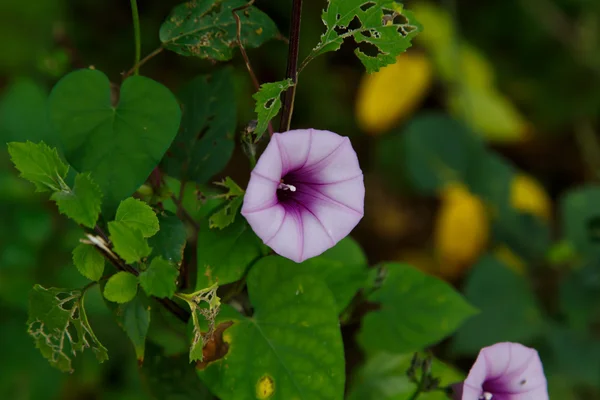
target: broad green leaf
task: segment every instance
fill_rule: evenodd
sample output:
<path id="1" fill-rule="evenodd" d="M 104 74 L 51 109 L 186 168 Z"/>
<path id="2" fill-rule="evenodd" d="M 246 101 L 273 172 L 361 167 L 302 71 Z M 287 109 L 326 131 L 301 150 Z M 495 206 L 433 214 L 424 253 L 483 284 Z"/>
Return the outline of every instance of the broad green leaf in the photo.
<path id="1" fill-rule="evenodd" d="M 338 313 L 342 312 L 352 299 L 359 289 L 365 286 L 368 276 L 367 261 L 362 251 L 356 242 L 347 237 L 321 255 L 307 260 L 299 264 L 279 256 L 269 256 L 261 259 L 252 267 L 272 270 L 271 279 L 284 279 L 288 276 L 307 275 L 317 278 L 326 283 L 333 294 L 336 302 Z M 276 276 L 279 272 L 282 276 Z"/>
<path id="2" fill-rule="evenodd" d="M 368 358 L 366 362 L 354 377 L 348 400 L 408 400 L 415 392 L 418 386 L 413 382 L 411 382 L 406 374 L 410 367 L 413 353 L 405 354 L 395 354 L 382 352 Z M 433 358 L 431 373 L 434 378 L 439 378 L 441 388 L 461 381 L 465 378 L 460 372 L 438 360 Z M 443 391 L 422 392 L 417 399 L 421 400 L 447 400 L 448 398 Z"/>
<path id="3" fill-rule="evenodd" d="M 439 113 L 426 113 L 414 118 L 409 124 L 401 137 L 404 142 L 403 153 L 400 157 L 396 153 L 395 157 L 399 160 L 404 160 L 405 167 L 415 187 L 425 194 L 434 194 L 447 185 L 456 182 L 462 182 L 466 180 L 470 164 L 483 150 L 480 142 L 466 127 L 459 122 Z M 380 153 L 390 155 L 392 147 L 387 148 L 387 140 L 382 140 L 379 145 Z"/>
<path id="4" fill-rule="evenodd" d="M 356 43 L 367 43 L 376 47 L 378 51 L 376 56 L 370 56 L 356 48 L 355 53 L 364 65 L 368 73 L 376 72 L 382 67 L 395 63 L 397 57 L 411 46 L 411 41 L 422 28 L 410 11 L 404 10 L 402 4 L 389 0 L 330 0 L 327 9 L 323 12 L 322 17 L 326 30 L 319 43 L 308 56 L 308 60 L 326 52 L 337 51 L 346 37 L 353 37 Z"/>
<path id="5" fill-rule="evenodd" d="M 563 376 L 567 378 L 572 385 L 587 385 L 597 387 L 600 374 L 600 341 L 596 338 L 592 337 L 588 332 L 583 332 L 569 329 L 562 326 L 553 324 L 545 327 L 544 335 L 546 344 L 548 345 L 551 351 L 549 355 L 543 359 L 544 363 L 544 371 L 547 376 Z"/>
<path id="6" fill-rule="evenodd" d="M 220 398 L 285 400 L 292 399 L 312 400 L 317 399 L 342 400 L 344 393 L 344 354 L 334 298 L 324 283 L 307 275 L 290 277 L 280 280 L 271 279 L 272 275 L 285 276 L 283 272 L 273 271 L 267 266 L 257 266 L 250 271 L 247 281 L 250 300 L 255 310 L 252 318 L 245 318 L 229 307 L 224 305 L 217 318 L 216 343 L 224 347 L 216 350 L 226 350 L 219 359 L 211 362 L 204 362 L 199 365 L 199 375 L 212 392 Z"/>
<path id="7" fill-rule="evenodd" d="M 236 21 L 232 13 L 233 9 L 248 4 L 245 0 L 194 0 L 175 7 L 160 28 L 160 39 L 166 48 L 184 56 L 193 56 L 220 61 L 232 59 L 234 48 L 238 46 Z M 277 28 L 270 18 L 255 7 L 249 7 L 243 11 L 238 12 L 241 24 L 241 31 L 240 35 L 243 46 L 247 48 L 253 48 L 258 47 L 266 41 L 275 37 L 278 32 Z"/>
<path id="8" fill-rule="evenodd" d="M 226 228 L 211 230 L 208 225 L 207 221 L 202 221 L 198 235 L 197 260 L 198 271 L 196 289 L 203 289 L 215 283 L 222 285 L 236 281 L 242 277 L 248 267 L 265 253 L 263 244 L 249 226 L 244 218 L 238 215 L 234 222 Z"/>
<path id="9" fill-rule="evenodd" d="M 143 363 L 146 343 L 146 338 L 150 323 L 150 307 L 144 304 L 144 303 L 138 294 L 132 301 L 119 306 L 122 313 L 122 326 L 134 345 L 137 359 L 139 364 Z"/>
<path id="10" fill-rule="evenodd" d="M 186 245 L 187 235 L 186 228 L 183 222 L 177 216 L 165 214 L 166 215 L 158 215 L 158 219 L 160 227 L 160 231 L 155 235 L 147 240 L 152 250 L 152 256 L 160 256 L 167 260 L 177 264 L 181 264 L 183 257 L 183 253 Z"/>
<path id="11" fill-rule="evenodd" d="M 565 316 L 566 324 L 570 328 L 582 331 L 586 331 L 590 325 L 595 325 L 600 319 L 600 273 L 595 262 L 589 261 L 579 268 L 571 270 L 561 280 L 559 284 L 559 304 L 561 313 Z"/>
<path id="12" fill-rule="evenodd" d="M 586 256 L 597 256 L 600 252 L 600 241 L 598 233 L 600 222 L 600 186 L 594 185 L 588 185 L 579 188 L 573 189 L 563 196 L 560 202 L 560 216 L 564 233 L 564 238 L 571 243 L 579 254 Z"/>
<path id="13" fill-rule="evenodd" d="M 0 141 L 2 144 L 12 141 L 23 141 L 28 140 L 36 142 L 42 140 L 51 145 L 56 145 L 54 136 L 49 128 L 47 117 L 47 91 L 34 81 L 28 78 L 18 78 L 2 91 L 4 92 L 0 101 Z"/>
<path id="14" fill-rule="evenodd" d="M 104 194 L 103 212 L 109 219 L 121 200 L 133 194 L 158 164 L 174 139 L 180 123 L 181 111 L 173 94 L 164 86 L 146 77 L 133 76 L 126 79 L 120 89 L 118 104 L 113 105 L 109 79 L 101 72 L 96 70 L 82 69 L 71 73 L 62 78 L 53 88 L 49 101 L 50 117 L 61 139 L 66 158 L 75 169 L 81 172 L 90 172 Z"/>
<path id="15" fill-rule="evenodd" d="M 178 276 L 179 272 L 172 263 L 159 256 L 154 258 L 146 270 L 141 272 L 139 276 L 139 282 L 146 293 L 150 296 L 154 296 L 160 298 L 171 298 L 177 289 L 176 280 Z"/>
<path id="16" fill-rule="evenodd" d="M 185 354 L 173 355 L 164 350 L 151 342 L 146 345 L 146 357 L 140 371 L 142 377 L 141 382 L 144 388 L 157 399 L 174 400 L 183 400 L 194 399 L 199 400 L 211 398 L 211 394 L 198 378 L 196 373 L 194 364 L 190 364 Z"/>
<path id="17" fill-rule="evenodd" d="M 152 250 L 149 246 L 146 238 L 144 238 L 140 230 L 130 228 L 126 223 L 118 221 L 112 221 L 108 223 L 108 227 L 112 244 L 115 252 L 128 263 L 133 263 L 141 260 L 141 259 L 150 255 Z"/>
<path id="18" fill-rule="evenodd" d="M 138 278 L 132 274 L 124 271 L 120 271 L 113 275 L 107 282 L 104 288 L 104 296 L 107 300 L 118 303 L 126 303 L 132 300 L 136 296 L 138 283 Z"/>
<path id="19" fill-rule="evenodd" d="M 107 351 L 98 340 L 94 334 L 87 319 L 82 291 L 76 290 L 71 290 L 52 288 L 47 289 L 39 285 L 35 285 L 30 294 L 28 326 L 28 332 L 34 339 L 36 346 L 52 366 L 66 372 L 72 372 L 71 356 L 87 348 L 91 348 L 100 363 L 108 359 Z"/>
<path id="20" fill-rule="evenodd" d="M 253 96 L 256 102 L 255 111 L 257 114 L 257 125 L 254 131 L 255 138 L 255 142 L 258 142 L 262 135 L 267 129 L 269 123 L 279 112 L 282 106 L 281 99 L 281 94 L 294 85 L 291 79 L 281 81 L 262 84 L 258 92 L 256 92 Z"/>
<path id="21" fill-rule="evenodd" d="M 484 255 L 473 268 L 467 279 L 464 290 L 466 299 L 482 312 L 467 321 L 457 332 L 453 341 L 453 350 L 459 354 L 476 354 L 481 348 L 498 342 L 507 341 L 525 343 L 537 337 L 543 328 L 543 320 L 531 287 L 523 276 L 516 273 L 497 259 L 489 255 Z"/>
<path id="22" fill-rule="evenodd" d="M 380 288 L 369 295 L 368 300 L 378 304 L 380 308 L 366 315 L 363 319 L 358 338 L 359 343 L 369 353 L 380 351 L 389 351 L 400 353 L 415 351 L 437 343 L 452 333 L 466 320 L 476 314 L 476 310 L 458 293 L 447 283 L 407 265 L 391 263 L 386 265 L 387 274 Z"/>
<path id="23" fill-rule="evenodd" d="M 209 218 L 209 226 L 212 230 L 214 228 L 223 229 L 233 223 L 240 207 L 243 202 L 244 190 L 239 187 L 229 176 L 224 181 L 217 184 L 228 189 L 228 192 L 222 195 L 225 199 L 229 200 L 223 207 Z"/>
<path id="24" fill-rule="evenodd" d="M 37 192 L 52 191 L 58 191 L 65 187 L 64 179 L 67 175 L 69 168 L 60 158 L 55 148 L 51 148 L 43 142 L 35 143 L 28 141 L 24 143 L 14 142 L 8 143 L 8 150 L 12 161 L 19 172 L 20 176 L 34 184 Z"/>
<path id="25" fill-rule="evenodd" d="M 120 221 L 128 227 L 132 229 L 136 229 L 140 231 L 145 238 L 150 237 L 156 234 L 160 230 L 158 218 L 151 207 L 143 201 L 131 197 L 121 201 L 116 213 L 115 221 Z"/>
<path id="26" fill-rule="evenodd" d="M 73 263 L 81 274 L 90 280 L 97 281 L 101 278 L 104 271 L 105 262 L 103 257 L 93 245 L 81 243 L 73 250 Z"/>
<path id="27" fill-rule="evenodd" d="M 229 161 L 234 149 L 234 141 L 237 115 L 236 97 L 231 68 L 223 68 L 210 75 L 200 75 L 184 86 L 178 96 L 181 103 L 183 112 L 180 129 L 163 162 L 165 169 L 169 175 L 185 180 L 192 180 L 199 183 L 206 183 L 216 174 L 223 170 Z"/>
<path id="28" fill-rule="evenodd" d="M 93 180 L 89 173 L 81 173 L 76 175 L 74 183 L 73 189 L 65 188 L 52 194 L 51 199 L 56 202 L 60 212 L 76 222 L 89 228 L 94 228 L 99 217 L 101 209 L 102 197 L 102 193 L 99 187 Z"/>

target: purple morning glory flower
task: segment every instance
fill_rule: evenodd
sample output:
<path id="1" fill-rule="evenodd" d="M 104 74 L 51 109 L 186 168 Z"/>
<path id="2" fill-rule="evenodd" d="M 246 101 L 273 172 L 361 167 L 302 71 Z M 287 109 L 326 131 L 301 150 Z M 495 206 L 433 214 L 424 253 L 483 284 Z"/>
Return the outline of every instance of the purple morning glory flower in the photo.
<path id="1" fill-rule="evenodd" d="M 289 131 L 282 134 L 274 134 L 252 173 L 246 192 L 241 213 L 247 220 L 256 234 L 277 253 L 296 262 L 301 262 L 324 252 L 350 233 L 363 216 L 365 191 L 362 172 L 355 152 L 348 138 L 325 130 L 306 129 Z"/>
<path id="2" fill-rule="evenodd" d="M 454 386 L 454 400 L 548 400 L 547 383 L 539 356 L 537 351 L 517 343 L 504 342 L 487 347 L 481 350 L 465 381 Z"/>

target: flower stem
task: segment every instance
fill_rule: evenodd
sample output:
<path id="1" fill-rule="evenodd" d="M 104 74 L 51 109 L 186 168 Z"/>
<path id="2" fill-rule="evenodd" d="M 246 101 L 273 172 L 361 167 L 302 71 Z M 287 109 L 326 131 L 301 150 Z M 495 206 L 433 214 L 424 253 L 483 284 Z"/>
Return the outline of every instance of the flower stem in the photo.
<path id="1" fill-rule="evenodd" d="M 124 74 L 124 78 L 126 78 L 133 74 L 133 73 L 138 71 L 138 69 L 148 61 L 157 55 L 161 53 L 164 49 L 165 48 L 161 46 L 153 51 L 153 52 L 149 54 L 140 61 L 135 64 L 128 72 Z"/>
<path id="2" fill-rule="evenodd" d="M 296 92 L 296 88 L 298 73 L 298 63 L 299 49 L 300 31 L 302 4 L 302 0 L 293 0 L 290 34 L 290 40 L 288 56 L 288 60 L 286 74 L 286 78 L 291 79 L 294 85 L 284 93 L 284 99 L 283 110 L 280 125 L 280 132 L 288 131 L 290 127 L 294 104 L 294 100 Z"/>
<path id="3" fill-rule="evenodd" d="M 135 53 L 134 74 L 139 76 L 139 66 L 141 55 L 141 41 L 140 26 L 138 10 L 137 4 L 137 0 L 130 0 L 132 13 L 133 23 L 134 27 L 135 47 Z"/>

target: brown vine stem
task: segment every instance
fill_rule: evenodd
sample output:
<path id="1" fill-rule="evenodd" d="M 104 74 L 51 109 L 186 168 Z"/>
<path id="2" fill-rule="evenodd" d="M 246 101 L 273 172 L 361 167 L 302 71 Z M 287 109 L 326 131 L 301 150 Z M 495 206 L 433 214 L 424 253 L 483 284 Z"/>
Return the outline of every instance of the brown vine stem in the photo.
<path id="1" fill-rule="evenodd" d="M 139 272 L 134 268 L 126 263 L 115 254 L 106 250 L 106 249 L 96 245 L 94 247 L 117 269 L 121 271 L 125 271 L 139 277 Z M 175 316 L 183 322 L 187 323 L 190 317 L 190 313 L 186 310 L 170 299 L 167 299 L 152 297 L 157 301 Z M 99 233 L 102 237 L 106 237 L 106 235 L 100 227 L 96 226 L 95 231 Z"/>
<path id="2" fill-rule="evenodd" d="M 246 5 L 242 6 L 232 9 L 232 13 L 236 22 L 236 32 L 238 45 L 248 71 L 256 91 L 258 92 L 260 89 L 260 83 L 251 65 L 250 60 L 244 47 L 241 38 L 241 21 L 239 16 L 236 12 L 244 10 L 250 7 L 254 4 L 255 0 L 250 0 Z M 272 123 L 269 121 L 268 126 L 269 135 L 272 136 L 273 134 L 273 130 Z"/>
<path id="3" fill-rule="evenodd" d="M 290 129 L 292 114 L 293 114 L 294 102 L 296 91 L 298 72 L 299 43 L 300 37 L 301 14 L 302 8 L 302 0 L 293 0 L 290 33 L 290 40 L 288 56 L 288 60 L 286 74 L 286 78 L 291 79 L 294 85 L 284 93 L 283 109 L 280 124 L 280 132 L 285 132 Z"/>
<path id="4" fill-rule="evenodd" d="M 165 48 L 161 46 L 146 56 L 135 65 L 128 71 L 123 75 L 124 79 L 130 76 L 131 75 L 142 66 L 151 59 L 162 52 Z"/>

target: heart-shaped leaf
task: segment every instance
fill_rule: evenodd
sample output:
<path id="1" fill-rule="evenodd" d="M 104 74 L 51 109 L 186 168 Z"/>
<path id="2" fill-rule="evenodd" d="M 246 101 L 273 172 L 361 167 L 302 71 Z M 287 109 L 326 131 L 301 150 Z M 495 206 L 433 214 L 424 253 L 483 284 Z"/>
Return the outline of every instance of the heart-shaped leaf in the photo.
<path id="1" fill-rule="evenodd" d="M 178 103 L 172 93 L 164 86 L 148 78 L 136 76 L 126 79 L 121 87 L 118 104 L 113 104 L 110 82 L 101 71 L 87 69 L 73 72 L 67 75 L 58 82 L 51 93 L 49 103 L 51 119 L 60 136 L 65 156 L 71 165 L 80 172 L 90 172 L 104 194 L 103 212 L 111 216 L 120 200 L 129 196 L 143 183 L 162 158 L 178 131 L 181 113 Z"/>

